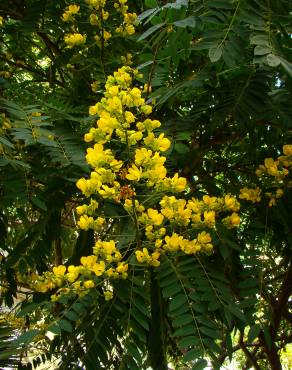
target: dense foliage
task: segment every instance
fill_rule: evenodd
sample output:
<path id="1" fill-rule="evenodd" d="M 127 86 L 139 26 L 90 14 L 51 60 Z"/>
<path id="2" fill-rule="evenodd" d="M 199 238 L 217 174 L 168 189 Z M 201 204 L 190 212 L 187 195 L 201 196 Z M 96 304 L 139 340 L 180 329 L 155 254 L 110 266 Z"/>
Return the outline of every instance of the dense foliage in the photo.
<path id="1" fill-rule="evenodd" d="M 224 368 L 235 358 L 241 369 L 281 369 L 289 360 L 285 355 L 292 337 L 292 272 L 291 177 L 292 155 L 291 123 L 292 119 L 291 0 L 178 0 L 174 1 L 80 0 L 8 0 L 0 2 L 0 283 L 1 290 L 0 343 L 0 368 L 40 368 L 41 362 L 59 369 L 187 369 Z"/>

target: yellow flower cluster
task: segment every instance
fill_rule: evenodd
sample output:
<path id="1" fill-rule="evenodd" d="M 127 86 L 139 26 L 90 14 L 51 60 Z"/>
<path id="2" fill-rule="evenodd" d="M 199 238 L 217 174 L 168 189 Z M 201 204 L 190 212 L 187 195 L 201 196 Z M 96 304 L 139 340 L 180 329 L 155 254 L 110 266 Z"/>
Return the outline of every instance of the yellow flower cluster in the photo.
<path id="1" fill-rule="evenodd" d="M 205 229 L 215 229 L 217 221 L 229 228 L 237 227 L 241 221 L 238 213 L 240 206 L 237 199 L 229 194 L 221 198 L 204 195 L 202 199 L 192 198 L 187 200 L 170 194 L 186 193 L 188 188 L 186 179 L 177 173 L 171 177 L 167 176 L 166 159 L 162 154 L 170 148 L 172 142 L 163 134 L 156 131 L 161 125 L 160 121 L 148 118 L 153 108 L 152 104 L 148 104 L 143 96 L 143 88 L 136 81 L 140 76 L 138 71 L 128 66 L 123 66 L 107 78 L 104 95 L 99 102 L 89 108 L 89 113 L 96 121 L 96 125 L 87 132 L 84 138 L 86 142 L 92 142 L 92 146 L 87 149 L 86 160 L 92 169 L 89 178 L 82 178 L 77 181 L 76 185 L 86 197 L 90 198 L 89 202 L 76 208 L 79 228 L 85 230 L 92 229 L 99 232 L 106 226 L 107 222 L 103 214 L 103 203 L 108 200 L 113 201 L 123 206 L 137 229 L 136 249 L 134 253 L 137 262 L 159 267 L 161 254 L 180 252 L 189 255 L 201 252 L 209 253 L 213 250 L 211 234 Z M 79 266 L 68 266 L 62 265 L 54 267 L 52 271 L 41 276 L 35 275 L 31 276 L 31 286 L 42 293 L 56 288 L 58 290 L 52 297 L 55 302 L 60 295 L 68 294 L 82 295 L 102 284 L 106 279 L 127 278 L 128 270 L 128 261 L 121 253 L 118 243 L 114 240 L 97 240 L 93 249 L 92 255 L 82 257 Z M 104 296 L 105 300 L 111 299 L 113 294 L 106 281 Z M 151 202 L 152 207 L 146 207 L 147 201 L 153 196 L 155 200 Z"/>
<path id="2" fill-rule="evenodd" d="M 133 56 L 131 53 L 127 53 L 125 56 L 121 56 L 121 58 L 120 58 L 123 65 L 128 66 L 132 65 L 133 64 L 132 60 Z"/>
<path id="3" fill-rule="evenodd" d="M 106 45 L 107 40 L 111 37 L 111 33 L 104 29 L 103 21 L 107 20 L 109 16 L 109 13 L 103 9 L 106 5 L 106 1 L 92 0 L 88 0 L 86 1 L 90 8 L 95 10 L 99 12 L 99 16 L 92 12 L 89 17 L 90 24 L 93 26 L 100 26 L 100 34 L 93 36 L 98 46 Z M 73 32 L 75 33 L 66 34 L 64 38 L 65 43 L 71 48 L 82 45 L 86 42 L 86 35 L 83 35 L 77 32 Z M 70 5 L 65 11 L 62 16 L 63 22 L 75 21 L 75 16 L 80 10 L 80 5 Z"/>
<path id="4" fill-rule="evenodd" d="M 91 84 L 91 88 L 92 92 L 96 93 L 98 90 L 100 86 L 100 81 L 93 81 Z"/>
<path id="5" fill-rule="evenodd" d="M 187 201 L 184 199 L 178 199 L 173 196 L 164 196 L 160 202 L 160 213 L 157 209 L 149 208 L 146 210 L 135 200 L 135 206 L 136 210 L 139 214 L 138 219 L 139 223 L 144 226 L 146 239 L 150 240 L 156 251 L 150 255 L 148 250 L 144 247 L 142 251 L 135 251 L 137 261 L 147 263 L 153 266 L 159 266 L 159 256 L 165 252 L 174 252 L 181 251 L 187 254 L 194 254 L 198 252 L 204 252 L 209 253 L 212 249 L 211 238 L 210 234 L 204 231 L 198 234 L 196 239 L 190 240 L 176 233 L 164 236 L 169 228 L 169 231 L 179 227 L 181 231 L 184 230 L 184 234 L 191 230 L 202 228 L 214 228 L 220 213 L 232 212 L 232 215 L 226 217 L 221 220 L 224 225 L 229 228 L 237 227 L 240 222 L 240 216 L 236 213 L 240 207 L 239 203 L 235 197 L 228 195 L 222 198 L 205 195 L 201 200 L 194 198 Z M 128 212 L 131 210 L 129 200 L 125 208 Z"/>
<path id="6" fill-rule="evenodd" d="M 279 156 L 276 161 L 272 158 L 266 158 L 264 162 L 264 165 L 260 165 L 256 171 L 257 176 L 261 177 L 266 176 L 271 176 L 275 178 L 276 179 L 281 180 L 285 178 L 289 173 L 289 170 L 292 166 L 292 145 L 284 145 L 283 148 L 283 155 Z"/>
<path id="7" fill-rule="evenodd" d="M 212 240 L 210 234 L 204 231 L 197 235 L 197 238 L 192 240 L 187 239 L 182 236 L 175 233 L 170 234 L 172 235 L 164 237 L 164 241 L 157 239 L 155 243 L 156 250 L 150 255 L 147 248 L 143 248 L 143 251 L 137 250 L 135 253 L 136 258 L 139 263 L 145 263 L 155 267 L 160 265 L 159 259 L 160 255 L 166 252 L 176 252 L 181 251 L 186 254 L 195 254 L 199 252 L 203 252 L 208 253 L 212 251 L 213 247 L 211 243 Z"/>
<path id="8" fill-rule="evenodd" d="M 260 178 L 260 180 L 268 183 L 270 188 L 271 187 L 276 190 L 267 192 L 265 194 L 269 199 L 268 207 L 276 205 L 276 201 L 284 195 L 283 187 L 287 186 L 290 187 L 291 183 L 289 179 L 290 170 L 292 166 L 292 144 L 288 144 L 283 146 L 283 155 L 281 155 L 275 160 L 272 158 L 266 158 L 263 165 L 260 165 L 256 171 L 256 175 Z"/>
<path id="9" fill-rule="evenodd" d="M 74 21 L 75 18 L 74 17 L 79 11 L 80 10 L 80 6 L 72 4 L 73 5 L 69 5 L 67 9 L 65 11 L 62 16 L 62 20 L 65 22 L 72 21 Z"/>
<path id="10" fill-rule="evenodd" d="M 64 40 L 68 47 L 71 48 L 84 44 L 86 41 L 86 35 L 83 35 L 79 33 L 70 33 L 72 34 L 67 34 L 64 36 Z"/>
<path id="11" fill-rule="evenodd" d="M 268 192 L 264 194 L 270 198 L 268 206 L 271 207 L 275 205 L 276 205 L 276 200 L 280 198 L 284 195 L 284 191 L 280 188 L 277 188 L 275 193 L 269 192 Z"/>
<path id="12" fill-rule="evenodd" d="M 241 220 L 237 213 L 240 207 L 239 203 L 235 197 L 229 194 L 222 198 L 205 195 L 201 200 L 194 198 L 189 200 L 179 199 L 174 196 L 162 194 L 183 192 L 187 189 L 187 181 L 177 173 L 172 177 L 168 177 L 165 165 L 166 157 L 160 154 L 170 149 L 171 141 L 162 134 L 156 134 L 155 130 L 160 127 L 161 123 L 148 117 L 152 112 L 152 105 L 146 103 L 141 88 L 133 87 L 134 78 L 140 77 L 138 71 L 125 65 L 106 80 L 104 97 L 100 101 L 89 109 L 90 115 L 98 117 L 96 124 L 85 136 L 85 141 L 94 143 L 92 147 L 87 150 L 86 161 L 93 169 L 88 179 L 82 178 L 77 181 L 77 186 L 83 193 L 87 197 L 97 196 L 101 200 L 108 199 L 122 204 L 132 219 L 136 219 L 143 241 L 143 234 L 147 240 L 142 242 L 141 250 L 136 250 L 135 255 L 138 262 L 156 266 L 160 264 L 159 259 L 162 253 L 179 251 L 189 254 L 200 252 L 208 252 L 212 251 L 211 235 L 205 231 L 198 233 L 195 239 L 188 239 L 172 230 L 179 229 L 187 234 L 194 229 L 214 228 L 222 212 L 221 222 L 228 228 L 237 227 Z M 91 198 L 89 205 L 78 206 L 77 213 L 81 216 L 78 222 L 79 227 L 86 230 L 90 228 L 97 230 L 101 225 L 101 217 L 94 219 L 94 213 L 98 208 L 98 203 Z M 94 253 L 109 263 L 121 260 L 121 255 L 115 248 L 114 241 L 95 244 Z M 149 190 L 160 195 L 155 207 L 146 208 L 139 201 L 139 196 L 135 195 L 140 184 L 145 184 Z M 112 142 L 119 142 L 122 148 L 115 152 L 112 148 Z"/>
<path id="13" fill-rule="evenodd" d="M 85 0 L 85 1 L 91 8 L 95 8 L 97 10 L 104 8 L 106 4 L 106 0 Z"/>
<path id="14" fill-rule="evenodd" d="M 122 25 L 116 28 L 116 31 L 117 33 L 123 35 L 121 36 L 133 35 L 135 32 L 135 25 L 137 25 L 137 14 L 135 13 L 129 13 L 121 11 L 124 16 L 124 20 Z M 123 7 L 121 7 L 117 9 L 123 9 Z"/>
<path id="15" fill-rule="evenodd" d="M 261 201 L 261 190 L 259 187 L 253 188 L 249 188 L 243 187 L 245 188 L 240 189 L 240 193 L 239 197 L 240 199 L 244 199 L 253 203 L 256 203 Z"/>
<path id="16" fill-rule="evenodd" d="M 122 36 L 133 35 L 135 32 L 135 26 L 137 23 L 137 14 L 135 13 L 129 13 L 128 11 L 127 0 L 118 0 L 118 2 L 114 3 L 114 6 L 117 10 L 119 12 L 123 15 L 124 19 L 122 25 L 116 28 L 116 32 L 122 35 Z"/>
<path id="17" fill-rule="evenodd" d="M 34 274 L 31 275 L 29 281 L 32 288 L 40 292 L 46 292 L 53 289 L 59 288 L 52 298 L 55 302 L 60 295 L 71 293 L 81 296 L 87 293 L 89 289 L 94 288 L 101 283 L 99 277 L 103 276 L 103 278 L 120 278 L 124 279 L 127 278 L 128 264 L 124 262 L 121 262 L 122 256 L 118 250 L 113 240 L 107 241 L 98 240 L 93 249 L 93 255 L 85 256 L 81 257 L 79 266 L 71 265 L 67 267 L 64 265 L 60 265 L 53 268 L 52 272 L 47 272 L 41 276 Z M 112 292 L 108 291 L 105 294 L 105 299 L 108 300 L 112 298 Z"/>
<path id="18" fill-rule="evenodd" d="M 0 26 L 4 25 L 3 24 L 3 20 L 4 20 L 2 16 L 0 16 Z"/>
<path id="19" fill-rule="evenodd" d="M 107 46 L 109 40 L 112 36 L 110 30 L 105 29 L 105 23 L 109 18 L 109 12 L 105 10 L 107 4 L 107 0 L 85 0 L 92 12 L 89 17 L 90 25 L 99 27 L 99 33 L 94 36 L 95 41 L 98 46 L 101 47 Z M 115 9 L 116 9 L 117 13 L 123 15 L 123 21 L 121 25 L 116 28 L 116 32 L 122 36 L 131 35 L 135 33 L 135 26 L 137 23 L 137 17 L 136 13 L 128 13 L 127 0 L 119 0 L 113 4 Z"/>
<path id="20" fill-rule="evenodd" d="M 87 198 L 93 195 L 119 202 L 123 199 L 131 198 L 135 193 L 134 184 L 141 182 L 145 183 L 149 187 L 159 191 L 182 192 L 186 187 L 186 179 L 176 174 L 172 177 L 166 177 L 167 171 L 164 165 L 166 157 L 159 155 L 170 147 L 170 141 L 163 134 L 157 135 L 152 132 L 162 124 L 157 120 L 152 120 L 146 117 L 152 112 L 152 106 L 146 103 L 141 90 L 137 87 L 132 87 L 133 79 L 138 76 L 138 71 L 125 65 L 107 79 L 104 96 L 96 105 L 90 107 L 89 114 L 99 117 L 95 126 L 85 136 L 85 142 L 94 142 L 94 146 L 87 150 L 86 160 L 93 169 L 89 179 L 82 178 L 78 180 L 77 186 Z M 79 221 L 79 226 L 83 229 L 94 228 L 102 226 L 102 220 L 94 220 L 92 216 L 97 207 L 97 203 L 92 203 L 88 206 L 81 206 L 77 208 L 77 213 L 82 216 Z M 130 153 L 130 157 L 125 162 L 117 158 L 113 150 L 106 147 L 111 140 L 118 140 L 123 146 L 125 151 Z"/>

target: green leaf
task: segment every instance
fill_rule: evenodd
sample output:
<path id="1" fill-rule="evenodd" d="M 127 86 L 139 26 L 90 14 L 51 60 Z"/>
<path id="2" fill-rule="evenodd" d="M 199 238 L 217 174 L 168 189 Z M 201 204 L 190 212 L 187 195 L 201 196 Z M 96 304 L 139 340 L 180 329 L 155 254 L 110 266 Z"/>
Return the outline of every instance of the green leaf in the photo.
<path id="1" fill-rule="evenodd" d="M 68 320 L 62 319 L 58 321 L 58 324 L 62 330 L 70 333 L 72 332 L 73 328 L 71 324 Z"/>
<path id="2" fill-rule="evenodd" d="M 66 313 L 64 314 L 66 318 L 70 319 L 68 320 L 76 321 L 80 318 L 75 312 L 71 311 L 66 311 L 68 312 L 64 312 Z"/>
<path id="3" fill-rule="evenodd" d="M 215 341 L 205 337 L 203 339 L 203 343 L 212 351 L 216 353 L 221 354 L 222 350 L 221 349 L 216 343 Z"/>
<path id="4" fill-rule="evenodd" d="M 189 335 L 194 335 L 196 332 L 195 328 L 191 325 L 186 325 L 188 326 L 185 326 L 176 330 L 175 331 L 173 334 L 174 337 L 178 337 L 179 336 L 183 337 Z"/>
<path id="5" fill-rule="evenodd" d="M 51 332 L 58 335 L 61 334 L 61 329 L 59 325 L 56 324 L 58 323 L 54 323 L 50 325 L 47 329 L 48 332 Z"/>
<path id="6" fill-rule="evenodd" d="M 193 320 L 193 316 L 189 314 L 186 314 L 179 316 L 173 320 L 173 325 L 176 326 L 183 326 L 192 322 Z"/>
<path id="7" fill-rule="evenodd" d="M 214 339 L 216 339 L 220 338 L 220 336 L 216 330 L 212 330 L 211 328 L 202 326 L 199 329 L 202 333 Z"/>
<path id="8" fill-rule="evenodd" d="M 180 285 L 181 284 L 173 284 L 168 287 L 164 289 L 162 293 L 164 298 L 168 298 L 173 296 L 180 292 L 182 289 Z"/>
<path id="9" fill-rule="evenodd" d="M 176 143 L 174 146 L 174 148 L 178 153 L 183 154 L 188 153 L 190 150 L 188 145 L 181 143 Z"/>
<path id="10" fill-rule="evenodd" d="M 188 27 L 195 28 L 197 23 L 197 21 L 196 17 L 192 16 L 191 16 L 184 19 L 176 21 L 172 24 L 178 27 L 184 28 Z"/>
<path id="11" fill-rule="evenodd" d="M 145 0 L 145 5 L 149 8 L 153 8 L 158 6 L 156 5 L 158 5 L 156 0 Z"/>
<path id="12" fill-rule="evenodd" d="M 229 304 L 231 305 L 227 305 L 229 306 L 227 307 L 230 312 L 235 316 L 244 322 L 246 321 L 245 317 L 241 310 L 237 307 L 235 305 Z"/>
<path id="13" fill-rule="evenodd" d="M 0 136 L 0 143 L 8 147 L 13 148 L 14 148 L 14 146 L 9 140 L 2 136 Z"/>
<path id="14" fill-rule="evenodd" d="M 167 3 L 167 4 L 163 6 L 163 8 L 167 8 L 180 9 L 182 7 L 188 7 L 188 0 L 176 0 L 175 2 Z"/>
<path id="15" fill-rule="evenodd" d="M 150 60 L 146 62 L 141 64 L 137 67 L 138 70 L 142 69 L 148 66 L 149 65 L 153 64 L 153 60 Z"/>
<path id="16" fill-rule="evenodd" d="M 221 306 L 220 302 L 215 300 L 211 302 L 208 305 L 208 311 L 214 311 L 218 310 Z"/>
<path id="17" fill-rule="evenodd" d="M 142 361 L 142 356 L 137 347 L 134 343 L 130 343 L 128 344 L 127 345 L 127 350 L 130 355 L 137 360 L 138 363 L 141 363 Z"/>
<path id="18" fill-rule="evenodd" d="M 173 298 L 170 303 L 169 308 L 170 311 L 173 311 L 186 303 L 187 299 L 186 295 L 184 294 L 179 294 Z"/>
<path id="19" fill-rule="evenodd" d="M 217 47 L 213 48 L 209 49 L 209 50 L 208 54 L 211 62 L 214 63 L 220 60 L 222 56 L 223 50 L 221 47 Z"/>
<path id="20" fill-rule="evenodd" d="M 289 62 L 283 58 L 279 58 L 281 59 L 281 64 L 286 71 L 290 76 L 291 78 L 292 76 L 292 63 Z"/>
<path id="21" fill-rule="evenodd" d="M 161 28 L 165 25 L 164 21 L 163 23 L 160 23 L 155 25 L 151 27 L 140 36 L 137 41 L 139 42 L 142 41 L 155 32 Z"/>
<path id="22" fill-rule="evenodd" d="M 35 337 L 41 333 L 40 330 L 35 329 L 31 329 L 33 330 L 30 330 L 21 335 L 16 339 L 14 343 L 18 345 L 26 345 L 30 343 Z"/>
<path id="23" fill-rule="evenodd" d="M 192 370 L 205 370 L 207 368 L 208 364 L 208 362 L 204 359 L 198 359 L 200 360 L 196 361 L 192 368 Z"/>
<path id="24" fill-rule="evenodd" d="M 37 207 L 45 211 L 47 211 L 47 207 L 46 205 L 39 197 L 35 196 L 32 199 L 31 197 L 31 202 Z"/>
<path id="25" fill-rule="evenodd" d="M 251 326 L 249 331 L 248 334 L 248 341 L 250 344 L 255 340 L 253 339 L 257 338 L 261 329 L 259 325 L 258 324 L 254 324 L 256 325 Z"/>
<path id="26" fill-rule="evenodd" d="M 256 35 L 252 37 L 251 36 L 250 42 L 251 44 L 264 46 L 268 47 L 270 45 L 269 42 L 268 36 L 265 34 L 258 34 L 260 35 Z"/>
<path id="27" fill-rule="evenodd" d="M 270 53 L 271 52 L 271 48 L 269 46 L 257 45 L 254 50 L 254 55 L 265 55 Z"/>
<path id="28" fill-rule="evenodd" d="M 161 8 L 156 7 L 156 8 L 147 9 L 147 10 L 141 13 L 138 17 L 138 21 L 140 22 L 145 19 L 149 17 L 150 19 L 150 17 L 155 15 L 160 9 Z"/>
<path id="29" fill-rule="evenodd" d="M 178 346 L 181 348 L 185 348 L 196 345 L 197 344 L 201 341 L 200 340 L 198 337 L 194 336 L 187 336 L 178 341 Z"/>
<path id="30" fill-rule="evenodd" d="M 77 314 L 82 315 L 84 314 L 85 310 L 84 306 L 79 302 L 75 302 L 72 306 L 72 308 Z"/>
<path id="31" fill-rule="evenodd" d="M 267 54 L 267 64 L 271 67 L 279 67 L 277 66 L 281 63 L 281 59 L 278 56 L 273 54 L 269 54 L 268 56 Z"/>
<path id="32" fill-rule="evenodd" d="M 184 356 L 184 361 L 186 362 L 190 362 L 196 360 L 201 356 L 202 352 L 200 349 L 191 349 L 191 350 L 187 352 Z"/>
<path id="33" fill-rule="evenodd" d="M 19 313 L 18 312 L 17 316 L 20 317 L 24 316 L 38 308 L 40 308 L 40 304 L 38 303 L 31 303 L 24 305 L 21 309 Z"/>

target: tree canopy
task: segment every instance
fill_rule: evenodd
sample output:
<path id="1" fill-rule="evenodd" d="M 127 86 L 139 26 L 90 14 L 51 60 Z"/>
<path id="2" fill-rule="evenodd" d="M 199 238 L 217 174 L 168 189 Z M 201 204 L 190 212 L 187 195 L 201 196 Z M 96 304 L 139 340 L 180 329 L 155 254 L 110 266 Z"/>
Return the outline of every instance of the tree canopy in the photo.
<path id="1" fill-rule="evenodd" d="M 0 3 L 0 300 L 0 368 L 37 369 L 44 365 L 59 369 L 154 369 L 224 369 L 235 359 L 240 369 L 291 369 L 291 356 L 286 356 L 292 336 L 292 262 L 291 185 L 292 149 L 291 129 L 292 115 L 291 0 L 178 0 L 174 1 L 88 0 L 7 0 Z"/>

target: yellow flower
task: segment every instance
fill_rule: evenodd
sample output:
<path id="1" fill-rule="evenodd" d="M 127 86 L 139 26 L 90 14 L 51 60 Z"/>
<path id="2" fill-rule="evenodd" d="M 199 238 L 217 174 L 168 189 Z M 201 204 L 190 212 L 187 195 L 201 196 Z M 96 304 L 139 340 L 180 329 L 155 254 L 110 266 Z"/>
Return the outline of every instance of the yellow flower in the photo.
<path id="1" fill-rule="evenodd" d="M 150 105 L 142 105 L 144 106 L 140 106 L 142 107 L 140 108 L 142 112 L 146 115 L 148 115 L 152 113 L 152 106 Z"/>
<path id="2" fill-rule="evenodd" d="M 238 227 L 240 223 L 240 217 L 237 213 L 233 212 L 231 216 L 225 217 L 227 218 L 222 219 L 222 223 L 228 228 L 231 228 Z"/>
<path id="3" fill-rule="evenodd" d="M 216 209 L 217 207 L 217 199 L 218 201 L 217 197 L 211 197 L 208 195 L 204 195 L 203 198 L 203 202 L 208 208 L 212 210 L 212 209 Z"/>
<path id="4" fill-rule="evenodd" d="M 60 266 L 53 267 L 53 271 L 54 275 L 56 275 L 58 277 L 64 276 L 64 275 L 66 271 L 66 266 L 62 265 L 58 265 Z"/>
<path id="5" fill-rule="evenodd" d="M 116 270 L 118 273 L 122 274 L 127 272 L 128 270 L 128 264 L 124 262 L 119 262 L 117 267 Z"/>
<path id="6" fill-rule="evenodd" d="M 204 244 L 211 243 L 212 239 L 209 233 L 208 233 L 204 231 L 200 233 L 199 233 L 197 237 L 197 239 L 200 244 Z"/>
<path id="7" fill-rule="evenodd" d="M 132 55 L 131 53 L 127 53 L 126 56 L 121 56 L 121 62 L 125 65 L 132 65 Z"/>
<path id="8" fill-rule="evenodd" d="M 142 169 L 137 167 L 135 164 L 132 164 L 132 167 L 128 169 L 128 174 L 126 176 L 127 179 L 131 181 L 139 181 L 141 179 L 142 175 Z"/>
<path id="9" fill-rule="evenodd" d="M 284 145 L 283 148 L 283 154 L 287 156 L 292 156 L 292 146 L 291 144 L 289 145 Z"/>
<path id="10" fill-rule="evenodd" d="M 153 267 L 158 267 L 160 265 L 159 256 L 160 258 L 160 253 L 157 251 L 156 251 L 152 253 L 151 256 L 151 260 L 150 265 L 155 266 Z"/>
<path id="11" fill-rule="evenodd" d="M 73 48 L 75 46 L 81 45 L 85 43 L 86 41 L 86 35 L 83 35 L 79 33 L 74 33 L 72 34 L 68 34 L 64 36 L 64 40 L 66 44 L 67 44 L 69 48 Z"/>
<path id="12" fill-rule="evenodd" d="M 92 227 L 94 223 L 94 219 L 91 217 L 86 216 L 88 215 L 82 215 L 78 221 L 77 224 L 82 230 L 87 230 Z"/>
<path id="13" fill-rule="evenodd" d="M 135 154 L 135 164 L 138 166 L 144 165 L 143 166 L 147 165 L 150 161 L 150 159 L 152 155 L 152 151 L 145 148 L 138 148 L 140 149 L 136 149 Z"/>
<path id="14" fill-rule="evenodd" d="M 192 240 L 192 241 L 185 239 L 184 239 L 181 246 L 181 249 L 184 253 L 189 254 L 194 254 L 200 251 L 201 249 L 201 247 L 197 240 L 197 239 Z"/>
<path id="15" fill-rule="evenodd" d="M 84 178 L 82 178 L 78 180 L 76 184 L 77 188 L 79 188 L 84 194 L 88 189 L 88 184 L 86 179 Z"/>
<path id="16" fill-rule="evenodd" d="M 237 201 L 235 197 L 229 194 L 227 194 L 224 198 L 224 202 L 226 207 L 230 210 L 235 212 L 239 210 L 240 206 L 239 202 Z"/>
<path id="17" fill-rule="evenodd" d="M 105 301 L 108 301 L 112 299 L 113 297 L 113 292 L 108 290 L 104 292 Z"/>
<path id="18" fill-rule="evenodd" d="M 90 23 L 92 26 L 99 25 L 99 23 L 100 23 L 98 18 L 96 14 L 92 13 L 91 15 L 90 13 L 89 19 Z"/>
<path id="19" fill-rule="evenodd" d="M 165 217 L 156 210 L 151 208 L 150 207 L 147 211 L 147 214 L 152 224 L 158 226 L 162 224 L 164 218 Z"/>
<path id="20" fill-rule="evenodd" d="M 240 199 L 244 199 L 252 202 L 253 203 L 260 202 L 261 200 L 261 189 L 258 187 L 257 187 L 253 189 L 252 188 L 250 189 L 245 187 L 241 189 L 240 188 L 240 193 L 239 197 Z"/>
<path id="21" fill-rule="evenodd" d="M 135 33 L 135 28 L 134 26 L 130 24 L 131 25 L 126 25 L 125 28 L 125 33 L 129 35 L 131 35 Z"/>
<path id="22" fill-rule="evenodd" d="M 127 123 L 131 123 L 135 122 L 135 116 L 129 111 L 127 111 L 123 114 L 125 115 L 125 119 Z"/>
<path id="23" fill-rule="evenodd" d="M 159 266 L 160 265 L 159 256 L 160 258 L 160 253 L 157 251 L 153 252 L 150 256 L 147 248 L 143 248 L 142 252 L 141 250 L 135 251 L 135 255 L 138 262 L 141 263 L 146 263 L 155 267 Z"/>
<path id="24" fill-rule="evenodd" d="M 85 213 L 87 209 L 87 206 L 85 205 L 80 206 L 76 207 L 76 211 L 78 215 L 81 215 Z"/>
<path id="25" fill-rule="evenodd" d="M 238 214 L 234 212 L 230 217 L 231 217 L 230 220 L 232 226 L 239 226 L 240 222 L 240 218 Z"/>
<path id="26" fill-rule="evenodd" d="M 94 265 L 95 265 L 97 260 L 97 256 L 91 255 L 89 256 L 85 256 L 81 257 L 80 261 L 83 266 L 88 269 L 92 269 Z"/>
<path id="27" fill-rule="evenodd" d="M 98 112 L 98 106 L 96 105 L 92 106 L 90 106 L 89 109 L 89 115 L 96 115 Z"/>
<path id="28" fill-rule="evenodd" d="M 93 280 L 88 280 L 84 282 L 84 288 L 89 289 L 94 287 L 95 285 Z"/>
<path id="29" fill-rule="evenodd" d="M 141 263 L 147 262 L 150 261 L 150 258 L 148 250 L 145 248 L 144 247 L 142 251 L 139 251 L 141 250 L 135 251 L 135 255 L 138 262 Z"/>
<path id="30" fill-rule="evenodd" d="M 204 222 L 206 226 L 210 227 L 214 227 L 215 225 L 215 211 L 205 211 L 204 214 Z"/>
<path id="31" fill-rule="evenodd" d="M 279 172 L 277 167 L 278 163 L 279 162 L 275 161 L 271 158 L 266 158 L 264 162 L 264 164 L 266 168 L 267 173 L 273 176 L 278 176 Z"/>
<path id="32" fill-rule="evenodd" d="M 70 265 L 68 268 L 68 273 L 66 275 L 67 280 L 72 283 L 76 280 L 77 280 L 78 277 L 80 272 L 80 268 L 81 267 L 77 266 Z"/>
<path id="33" fill-rule="evenodd" d="M 105 262 L 103 261 L 98 262 L 100 263 L 95 263 L 92 268 L 92 270 L 95 274 L 96 276 L 100 276 L 104 273 L 105 269 Z"/>
<path id="34" fill-rule="evenodd" d="M 165 138 L 163 133 L 158 136 L 160 137 L 156 138 L 155 135 L 151 132 L 149 132 L 147 137 L 144 140 L 145 145 L 146 145 L 150 148 L 155 151 L 161 151 L 163 152 L 169 149 L 170 145 L 170 143 L 169 139 Z"/>
<path id="35" fill-rule="evenodd" d="M 174 252 L 179 250 L 182 242 L 183 241 L 183 237 L 175 233 L 174 233 L 170 236 L 166 236 L 164 240 L 165 240 L 166 244 L 164 245 L 163 246 L 164 249 L 171 252 Z"/>
<path id="36" fill-rule="evenodd" d="M 187 181 L 185 177 L 179 177 L 178 173 L 176 173 L 171 180 L 171 185 L 172 191 L 182 192 L 186 190 Z"/>
<path id="37" fill-rule="evenodd" d="M 71 14 L 77 14 L 79 12 L 80 8 L 80 6 L 75 4 L 71 4 L 73 5 L 69 5 L 68 9 Z"/>

